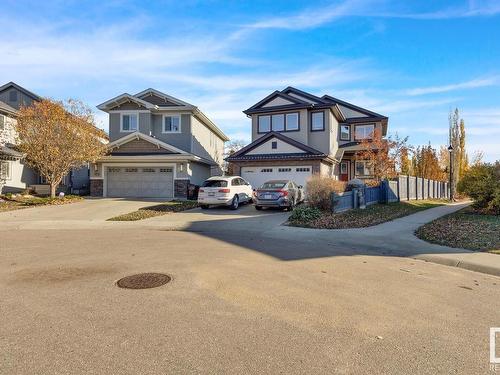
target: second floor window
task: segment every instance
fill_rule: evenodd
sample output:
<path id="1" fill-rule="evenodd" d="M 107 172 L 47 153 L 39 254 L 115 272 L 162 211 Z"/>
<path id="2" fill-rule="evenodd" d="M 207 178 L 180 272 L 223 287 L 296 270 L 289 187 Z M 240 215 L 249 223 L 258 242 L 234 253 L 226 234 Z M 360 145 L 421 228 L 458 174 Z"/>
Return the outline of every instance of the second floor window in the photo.
<path id="1" fill-rule="evenodd" d="M 138 115 L 136 114 L 122 114 L 121 129 L 122 132 L 130 132 L 137 131 L 138 129 Z"/>
<path id="2" fill-rule="evenodd" d="M 350 126 L 348 125 L 341 125 L 340 128 L 340 140 L 350 140 Z"/>
<path id="3" fill-rule="evenodd" d="M 275 115 L 272 115 L 272 130 L 275 131 L 284 131 L 285 129 L 285 118 L 284 114 L 279 114 Z"/>
<path id="4" fill-rule="evenodd" d="M 289 131 L 294 131 L 299 130 L 299 114 L 297 113 L 287 113 L 286 116 L 286 130 Z"/>
<path id="5" fill-rule="evenodd" d="M 355 139 L 358 140 L 367 139 L 371 139 L 373 138 L 374 130 L 374 124 L 370 124 L 366 125 L 357 125 L 355 128 Z"/>
<path id="6" fill-rule="evenodd" d="M 268 115 L 264 116 L 259 116 L 258 119 L 258 132 L 260 133 L 269 132 L 271 129 L 271 117 Z"/>
<path id="7" fill-rule="evenodd" d="M 180 133 L 181 131 L 181 123 L 180 116 L 165 116 L 164 119 L 164 123 L 163 132 L 166 133 Z"/>
<path id="8" fill-rule="evenodd" d="M 9 101 L 12 102 L 17 102 L 18 98 L 18 92 L 15 90 L 11 90 L 9 93 Z"/>
<path id="9" fill-rule="evenodd" d="M 299 112 L 293 112 L 293 113 L 266 115 L 258 116 L 258 133 L 265 133 L 271 131 L 282 132 L 295 131 L 299 130 Z"/>
<path id="10" fill-rule="evenodd" d="M 325 129 L 324 124 L 324 112 L 313 112 L 311 115 L 311 130 L 314 131 L 320 131 Z"/>

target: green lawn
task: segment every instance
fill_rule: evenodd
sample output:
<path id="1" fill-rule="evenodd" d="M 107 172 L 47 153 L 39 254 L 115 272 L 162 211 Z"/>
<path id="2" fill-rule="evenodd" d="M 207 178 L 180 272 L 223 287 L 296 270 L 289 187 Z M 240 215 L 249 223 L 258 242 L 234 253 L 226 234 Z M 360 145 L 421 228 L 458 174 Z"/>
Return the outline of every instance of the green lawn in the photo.
<path id="1" fill-rule="evenodd" d="M 359 209 L 338 213 L 323 212 L 320 218 L 307 222 L 290 222 L 290 225 L 312 228 L 325 229 L 341 229 L 367 227 L 393 220 L 397 218 L 409 215 L 417 212 L 423 210 L 443 205 L 447 202 L 440 200 L 417 200 L 415 201 L 408 201 L 385 204 L 376 204 L 369 206 L 363 210 Z"/>
<path id="2" fill-rule="evenodd" d="M 195 201 L 171 201 L 152 206 L 144 207 L 136 211 L 110 218 L 108 221 L 136 221 L 163 215 L 174 212 L 178 212 L 194 208 L 198 206 L 198 203 Z"/>
<path id="3" fill-rule="evenodd" d="M 37 206 L 52 205 L 60 205 L 64 204 L 73 203 L 82 200 L 83 198 L 79 196 L 67 195 L 61 198 L 39 197 L 30 196 L 26 197 L 20 196 L 1 196 L 2 201 L 0 203 L 0 212 L 11 211 L 31 207 Z"/>
<path id="4" fill-rule="evenodd" d="M 500 216 L 496 215 L 489 215 L 478 213 L 472 207 L 467 207 L 455 213 L 445 216 L 423 226 L 416 231 L 416 235 L 422 239 L 434 243 L 447 246 L 478 251 L 485 251 L 500 254 Z"/>

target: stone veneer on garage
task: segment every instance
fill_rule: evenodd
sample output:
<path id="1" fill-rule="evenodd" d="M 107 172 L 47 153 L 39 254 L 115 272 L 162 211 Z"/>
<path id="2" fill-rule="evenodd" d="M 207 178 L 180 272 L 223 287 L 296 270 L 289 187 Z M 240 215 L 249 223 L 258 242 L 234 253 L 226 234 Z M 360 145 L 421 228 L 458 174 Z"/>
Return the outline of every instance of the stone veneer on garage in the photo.
<path id="1" fill-rule="evenodd" d="M 91 179 L 90 182 L 90 195 L 96 197 L 103 196 L 103 180 L 101 179 Z"/>
<path id="2" fill-rule="evenodd" d="M 188 190 L 189 180 L 185 179 L 178 179 L 174 180 L 174 197 L 177 198 L 182 198 L 184 199 L 188 197 Z"/>

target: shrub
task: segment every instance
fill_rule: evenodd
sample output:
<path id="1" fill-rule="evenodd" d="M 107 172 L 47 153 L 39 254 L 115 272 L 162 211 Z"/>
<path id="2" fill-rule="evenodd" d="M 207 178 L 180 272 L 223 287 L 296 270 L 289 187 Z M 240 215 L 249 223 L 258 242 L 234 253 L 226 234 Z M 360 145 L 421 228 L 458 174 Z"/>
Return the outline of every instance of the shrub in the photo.
<path id="1" fill-rule="evenodd" d="M 346 182 L 335 180 L 332 178 L 317 176 L 313 176 L 307 183 L 307 201 L 310 206 L 318 208 L 322 210 L 331 210 L 331 193 L 335 192 L 336 193 L 344 192 L 346 187 Z"/>
<path id="2" fill-rule="evenodd" d="M 474 200 L 473 206 L 477 209 L 494 214 L 500 214 L 500 162 L 497 161 L 495 164 L 481 164 L 472 166 L 465 174 L 459 182 L 457 188 L 458 192 L 465 194 Z"/>
<path id="3" fill-rule="evenodd" d="M 320 218 L 322 214 L 321 210 L 316 207 L 305 206 L 301 207 L 298 207 L 294 209 L 289 219 L 291 222 L 300 223 L 307 223 L 316 220 Z"/>

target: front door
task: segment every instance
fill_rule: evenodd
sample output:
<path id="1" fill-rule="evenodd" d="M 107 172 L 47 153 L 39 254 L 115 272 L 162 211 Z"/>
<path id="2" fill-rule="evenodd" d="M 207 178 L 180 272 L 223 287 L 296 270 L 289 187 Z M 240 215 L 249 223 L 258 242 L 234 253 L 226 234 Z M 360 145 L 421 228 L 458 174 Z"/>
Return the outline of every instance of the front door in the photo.
<path id="1" fill-rule="evenodd" d="M 349 173 L 350 161 L 342 161 L 340 164 L 340 180 L 343 181 L 349 181 Z"/>

